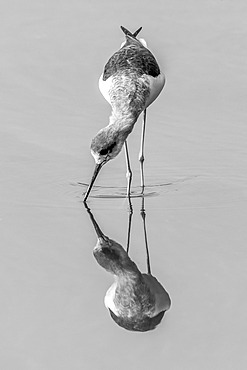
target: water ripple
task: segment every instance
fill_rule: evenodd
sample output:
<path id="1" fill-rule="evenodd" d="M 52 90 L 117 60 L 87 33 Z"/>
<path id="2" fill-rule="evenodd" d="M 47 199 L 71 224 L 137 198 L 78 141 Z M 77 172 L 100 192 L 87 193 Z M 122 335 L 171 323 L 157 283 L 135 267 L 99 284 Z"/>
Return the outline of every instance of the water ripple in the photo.
<path id="1" fill-rule="evenodd" d="M 95 185 L 90 193 L 90 197 L 95 198 L 106 198 L 110 199 L 119 198 L 126 198 L 126 187 L 110 186 L 99 186 Z M 157 183 L 151 184 L 145 186 L 145 190 L 144 197 L 153 197 L 158 196 L 165 192 L 170 191 L 171 189 L 184 182 L 193 179 L 190 177 L 186 177 L 188 178 L 183 178 L 177 179 L 171 182 Z M 135 198 L 142 197 L 141 190 L 141 186 L 131 186 L 131 198 Z M 75 183 L 71 183 L 72 186 L 80 187 L 83 191 L 82 195 L 85 195 L 89 183 L 77 182 Z"/>

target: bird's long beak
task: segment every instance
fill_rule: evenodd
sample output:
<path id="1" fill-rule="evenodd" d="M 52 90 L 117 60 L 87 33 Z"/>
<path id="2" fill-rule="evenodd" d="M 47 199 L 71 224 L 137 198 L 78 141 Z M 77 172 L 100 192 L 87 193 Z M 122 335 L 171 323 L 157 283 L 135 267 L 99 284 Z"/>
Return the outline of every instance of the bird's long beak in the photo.
<path id="1" fill-rule="evenodd" d="M 105 162 L 103 162 L 99 164 L 96 163 L 95 168 L 91 181 L 89 185 L 86 193 L 84 199 L 84 201 L 85 203 L 89 195 L 94 183 L 99 172 Z"/>

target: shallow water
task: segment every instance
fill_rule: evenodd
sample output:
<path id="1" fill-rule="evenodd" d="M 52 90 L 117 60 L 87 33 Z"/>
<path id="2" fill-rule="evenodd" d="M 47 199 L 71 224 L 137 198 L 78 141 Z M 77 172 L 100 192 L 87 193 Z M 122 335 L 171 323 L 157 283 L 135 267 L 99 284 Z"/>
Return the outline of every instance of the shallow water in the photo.
<path id="1" fill-rule="evenodd" d="M 21 0 L 2 3 L 1 37 L 0 146 L 1 156 L 0 201 L 1 347 L 0 364 L 3 369 L 122 369 L 149 369 L 164 366 L 170 369 L 246 369 L 246 316 L 247 308 L 246 287 L 247 150 L 246 101 L 247 71 L 246 62 L 247 6 L 245 1 L 156 1 L 155 6 L 138 1 L 125 3 L 92 1 L 86 4 L 76 0 L 43 2 Z M 144 26 L 140 37 L 144 37 L 166 74 L 167 82 L 164 91 L 147 111 L 147 136 L 145 146 L 145 175 L 148 195 L 145 199 L 146 217 L 152 272 L 165 287 L 171 296 L 172 306 L 156 330 L 146 333 L 132 333 L 118 327 L 111 319 L 102 301 L 112 279 L 94 260 L 92 252 L 97 239 L 81 199 L 95 166 L 89 148 L 92 138 L 99 129 L 107 124 L 110 108 L 98 91 L 98 78 L 106 61 L 122 42 L 121 24 L 132 30 Z M 128 202 L 123 196 L 126 184 L 124 152 L 102 169 L 88 202 L 104 233 L 125 246 L 128 226 Z M 141 198 L 134 196 L 130 255 L 142 271 L 146 271 L 146 262 L 142 220 L 140 216 Z M 133 191 L 137 195 L 140 184 L 138 156 L 141 126 L 139 121 L 129 139 L 133 176 Z"/>

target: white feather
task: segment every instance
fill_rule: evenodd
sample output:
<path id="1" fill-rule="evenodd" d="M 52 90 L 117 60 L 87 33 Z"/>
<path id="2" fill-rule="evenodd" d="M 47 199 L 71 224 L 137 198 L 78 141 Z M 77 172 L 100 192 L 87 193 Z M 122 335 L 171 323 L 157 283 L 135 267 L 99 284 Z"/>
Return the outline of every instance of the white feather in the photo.
<path id="1" fill-rule="evenodd" d="M 117 285 L 115 281 L 107 291 L 105 296 L 104 301 L 106 308 L 109 308 L 114 314 L 118 316 L 118 312 L 114 303 L 115 291 Z"/>
<path id="2" fill-rule="evenodd" d="M 110 105 L 111 105 L 109 93 L 109 91 L 112 85 L 112 77 L 110 77 L 106 80 L 104 82 L 103 78 L 103 74 L 102 73 L 99 79 L 99 89 L 104 98 L 105 98 Z"/>

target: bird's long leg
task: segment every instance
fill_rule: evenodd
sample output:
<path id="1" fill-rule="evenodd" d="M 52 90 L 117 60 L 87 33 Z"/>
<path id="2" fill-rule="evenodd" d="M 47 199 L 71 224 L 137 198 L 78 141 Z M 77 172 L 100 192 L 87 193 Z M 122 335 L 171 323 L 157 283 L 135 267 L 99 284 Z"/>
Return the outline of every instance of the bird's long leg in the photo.
<path id="1" fill-rule="evenodd" d="M 141 194 L 145 193 L 144 192 L 144 156 L 144 140 L 145 136 L 146 122 L 146 110 L 145 108 L 143 115 L 142 133 L 141 136 L 141 143 L 139 157 L 140 164 L 141 178 Z"/>
<path id="2" fill-rule="evenodd" d="M 147 237 L 146 222 L 146 214 L 144 206 L 144 197 L 142 197 L 142 206 L 140 212 L 141 216 L 143 220 L 144 236 L 146 250 L 147 264 L 147 270 L 148 274 L 151 274 L 151 270 L 150 259 L 148 245 Z"/>
<path id="3" fill-rule="evenodd" d="M 128 150 L 127 141 L 126 139 L 124 146 L 125 144 L 125 148 L 126 164 L 127 170 L 126 174 L 127 182 L 127 197 L 130 197 L 130 193 L 132 177 L 132 171 L 131 171 L 129 155 Z"/>

